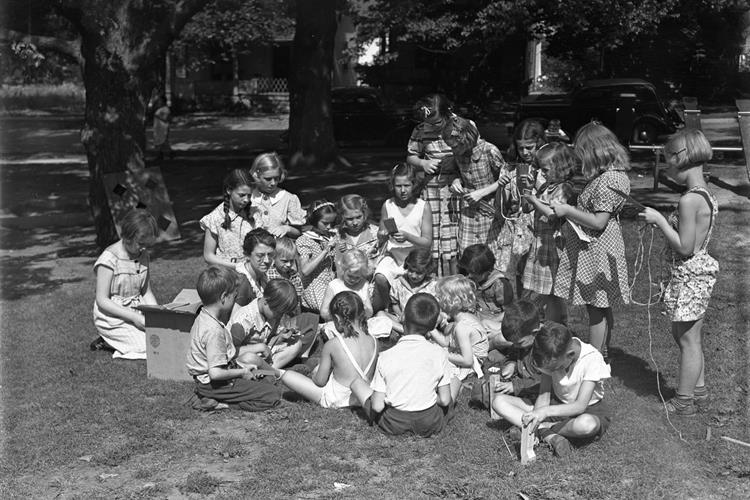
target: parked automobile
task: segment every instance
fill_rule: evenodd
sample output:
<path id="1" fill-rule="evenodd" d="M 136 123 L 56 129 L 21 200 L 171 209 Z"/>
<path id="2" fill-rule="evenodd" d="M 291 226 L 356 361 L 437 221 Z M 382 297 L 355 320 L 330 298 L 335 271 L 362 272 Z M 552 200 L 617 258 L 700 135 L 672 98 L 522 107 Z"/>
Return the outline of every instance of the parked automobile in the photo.
<path id="1" fill-rule="evenodd" d="M 349 143 L 377 143 L 392 146 L 401 146 L 405 148 L 412 130 L 416 124 L 411 108 L 399 108 L 385 103 L 379 91 L 371 87 L 360 86 L 356 87 L 334 87 L 331 92 L 331 100 L 334 135 L 337 141 Z"/>
<path id="2" fill-rule="evenodd" d="M 588 81 L 569 94 L 545 94 L 531 95 L 522 99 L 516 118 L 516 123 L 527 118 L 540 118 L 546 123 L 552 119 L 558 119 L 563 130 L 572 136 L 583 125 L 593 120 L 598 120 L 616 133 L 623 144 L 638 145 L 654 144 L 667 135 L 673 133 L 683 125 L 682 118 L 675 110 L 666 106 L 660 99 L 651 83 L 638 79 L 607 79 Z M 622 112 L 631 102 L 633 111 Z"/>

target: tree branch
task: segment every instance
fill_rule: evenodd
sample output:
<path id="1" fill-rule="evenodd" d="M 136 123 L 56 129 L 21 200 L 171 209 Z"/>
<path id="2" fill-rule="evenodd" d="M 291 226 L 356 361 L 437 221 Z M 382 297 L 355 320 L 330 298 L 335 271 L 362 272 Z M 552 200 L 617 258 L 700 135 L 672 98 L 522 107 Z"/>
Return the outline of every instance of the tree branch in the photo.
<path id="1" fill-rule="evenodd" d="M 21 42 L 33 44 L 39 49 L 44 49 L 53 51 L 68 57 L 76 61 L 77 63 L 82 64 L 83 60 L 81 53 L 81 44 L 80 39 L 72 40 L 67 40 L 59 38 L 39 35 L 33 35 L 5 29 L 0 29 L 0 41 L 5 42 Z"/>

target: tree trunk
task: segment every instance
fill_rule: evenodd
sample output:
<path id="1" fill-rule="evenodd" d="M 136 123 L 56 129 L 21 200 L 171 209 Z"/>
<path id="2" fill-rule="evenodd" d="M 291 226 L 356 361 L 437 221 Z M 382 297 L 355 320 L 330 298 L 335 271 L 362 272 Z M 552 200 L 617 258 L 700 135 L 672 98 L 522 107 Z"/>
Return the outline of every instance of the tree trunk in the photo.
<path id="1" fill-rule="evenodd" d="M 290 150 L 292 154 L 292 166 L 323 167 L 332 163 L 338 156 L 333 131 L 330 100 L 330 91 L 333 68 L 333 56 L 336 27 L 336 0 L 297 0 L 296 5 L 296 24 L 292 55 L 292 74 L 289 82 L 290 96 Z"/>

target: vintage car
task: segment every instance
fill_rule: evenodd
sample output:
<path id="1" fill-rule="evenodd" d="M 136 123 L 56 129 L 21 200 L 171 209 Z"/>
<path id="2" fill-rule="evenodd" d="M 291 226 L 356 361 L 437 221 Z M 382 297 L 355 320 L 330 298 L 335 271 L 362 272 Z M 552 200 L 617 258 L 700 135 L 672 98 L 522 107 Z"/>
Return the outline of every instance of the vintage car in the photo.
<path id="1" fill-rule="evenodd" d="M 680 115 L 661 101 L 651 83 L 638 79 L 606 79 L 588 81 L 569 94 L 545 94 L 531 95 L 522 99 L 516 118 L 516 124 L 527 118 L 540 118 L 545 124 L 552 119 L 558 119 L 563 130 L 571 136 L 583 125 L 593 120 L 599 121 L 615 132 L 622 143 L 626 145 L 644 145 L 658 143 L 667 135 L 673 133 L 684 124 Z"/>

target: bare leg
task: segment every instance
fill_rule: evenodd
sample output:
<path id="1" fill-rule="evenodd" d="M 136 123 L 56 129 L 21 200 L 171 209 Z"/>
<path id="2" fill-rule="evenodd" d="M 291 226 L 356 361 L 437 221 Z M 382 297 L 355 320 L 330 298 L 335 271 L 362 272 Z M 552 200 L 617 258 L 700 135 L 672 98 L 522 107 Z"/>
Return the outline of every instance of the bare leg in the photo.
<path id="1" fill-rule="evenodd" d="M 598 417 L 594 415 L 584 413 L 572 419 L 555 424 L 549 427 L 551 431 L 567 438 L 586 438 L 594 436 L 600 430 L 600 421 Z"/>
<path id="2" fill-rule="evenodd" d="M 452 377 L 450 382 L 451 400 L 456 403 L 462 385 L 462 381 L 455 376 Z"/>
<path id="3" fill-rule="evenodd" d="M 527 404 L 521 398 L 514 396 L 502 394 L 495 396 L 492 406 L 496 413 L 509 422 L 519 427 L 522 427 L 522 422 L 521 420 L 523 415 L 533 410 L 533 406 Z"/>
<path id="4" fill-rule="evenodd" d="M 322 394 L 322 388 L 318 386 L 309 378 L 299 373 L 292 371 L 285 371 L 281 378 L 281 382 L 291 390 L 307 399 L 316 403 L 320 401 Z"/>
<path id="5" fill-rule="evenodd" d="M 677 392 L 680 396 L 693 397 L 695 387 L 705 385 L 704 376 L 704 360 L 702 348 L 702 329 L 703 319 L 692 322 L 672 322 L 672 334 L 680 349 L 679 374 L 679 378 Z"/>
<path id="6" fill-rule="evenodd" d="M 301 340 L 292 345 L 285 348 L 274 354 L 272 361 L 273 368 L 282 368 L 288 365 L 295 359 L 302 354 L 304 347 Z"/>
<path id="7" fill-rule="evenodd" d="M 612 308 L 598 308 L 587 304 L 587 309 L 589 317 L 590 333 L 590 343 L 601 352 L 605 354 L 608 348 L 613 322 Z"/>

